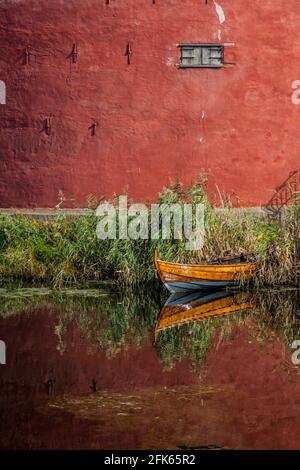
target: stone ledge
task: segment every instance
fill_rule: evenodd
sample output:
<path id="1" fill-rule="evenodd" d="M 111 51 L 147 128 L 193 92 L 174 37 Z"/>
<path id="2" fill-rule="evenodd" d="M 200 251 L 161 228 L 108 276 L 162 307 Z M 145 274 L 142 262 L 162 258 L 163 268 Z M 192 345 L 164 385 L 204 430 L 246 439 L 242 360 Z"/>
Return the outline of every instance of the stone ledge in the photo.
<path id="1" fill-rule="evenodd" d="M 61 216 L 76 217 L 91 215 L 93 215 L 95 211 L 91 209 L 85 208 L 66 208 L 62 209 L 50 208 L 35 208 L 31 209 L 25 208 L 0 208 L 0 215 L 10 215 L 12 216 L 21 214 L 22 215 L 39 219 L 50 218 Z M 246 212 L 253 213 L 260 216 L 266 216 L 267 214 L 265 210 L 261 207 L 248 207 L 244 208 L 237 208 L 233 209 L 238 213 L 242 213 Z M 228 209 L 220 208 L 214 209 L 218 212 L 226 211 Z"/>
<path id="2" fill-rule="evenodd" d="M 13 216 L 18 215 L 22 215 L 39 219 L 44 219 L 62 216 L 76 217 L 90 215 L 94 214 L 94 210 L 85 208 L 84 209 L 80 208 L 71 209 L 41 208 L 28 209 L 18 208 L 0 208 L 0 215 L 9 215 Z"/>

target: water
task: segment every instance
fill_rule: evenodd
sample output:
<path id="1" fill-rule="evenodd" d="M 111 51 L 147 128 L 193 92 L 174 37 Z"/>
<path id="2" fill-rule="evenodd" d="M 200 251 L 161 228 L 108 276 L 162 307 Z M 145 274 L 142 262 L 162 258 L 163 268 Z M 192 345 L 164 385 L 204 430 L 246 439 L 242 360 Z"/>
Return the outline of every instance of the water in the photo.
<path id="1" fill-rule="evenodd" d="M 116 292 L 112 285 L 96 288 L 55 291 L 45 288 L 0 288 L 0 339 L 6 345 L 6 364 L 0 366 L 0 449 L 178 449 L 203 448 L 254 449 L 258 448 L 285 449 L 300 448 L 300 381 L 298 365 L 293 363 L 291 343 L 300 338 L 299 309 L 300 292 L 292 290 L 226 295 L 219 293 L 204 299 L 196 296 L 170 299 L 158 292 L 140 292 L 133 294 Z"/>

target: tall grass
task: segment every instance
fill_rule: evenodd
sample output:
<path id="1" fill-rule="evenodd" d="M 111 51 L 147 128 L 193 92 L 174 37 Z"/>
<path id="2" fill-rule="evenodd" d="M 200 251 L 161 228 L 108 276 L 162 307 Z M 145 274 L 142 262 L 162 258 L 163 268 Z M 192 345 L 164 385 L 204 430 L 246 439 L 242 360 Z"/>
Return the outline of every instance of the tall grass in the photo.
<path id="1" fill-rule="evenodd" d="M 152 264 L 154 247 L 158 246 L 160 257 L 173 261 L 198 262 L 203 260 L 216 259 L 228 254 L 255 253 L 258 264 L 258 273 L 255 281 L 257 286 L 283 284 L 296 284 L 295 264 L 299 257 L 300 205 L 296 205 L 289 211 L 284 224 L 274 221 L 270 221 L 256 214 L 245 211 L 235 211 L 228 201 L 222 203 L 222 210 L 215 211 L 207 197 L 206 182 L 202 180 L 185 189 L 178 182 L 166 189 L 160 194 L 158 202 L 162 204 L 176 203 L 182 205 L 187 202 L 194 204 L 203 203 L 205 207 L 205 240 L 204 247 L 196 252 L 185 250 L 185 240 L 177 240 L 173 232 L 170 240 L 142 240 L 109 240 L 98 240 L 96 234 L 97 216 L 91 215 L 70 218 L 62 216 L 46 221 L 41 221 L 20 215 L 14 216 L 0 216 L 0 277 L 5 278 L 19 278 L 37 281 L 46 281 L 57 287 L 85 280 L 98 280 L 111 279 L 120 284 L 133 286 L 151 281 L 154 273 Z"/>

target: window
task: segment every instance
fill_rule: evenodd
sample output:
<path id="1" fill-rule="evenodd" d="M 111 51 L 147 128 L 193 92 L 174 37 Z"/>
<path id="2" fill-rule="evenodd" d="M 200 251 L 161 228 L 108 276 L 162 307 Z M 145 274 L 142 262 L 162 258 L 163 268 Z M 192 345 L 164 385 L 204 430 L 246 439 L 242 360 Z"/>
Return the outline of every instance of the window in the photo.
<path id="1" fill-rule="evenodd" d="M 217 44 L 181 44 L 179 46 L 181 50 L 181 55 L 180 68 L 187 68 L 191 67 L 198 68 L 221 68 L 224 64 L 224 46 Z"/>

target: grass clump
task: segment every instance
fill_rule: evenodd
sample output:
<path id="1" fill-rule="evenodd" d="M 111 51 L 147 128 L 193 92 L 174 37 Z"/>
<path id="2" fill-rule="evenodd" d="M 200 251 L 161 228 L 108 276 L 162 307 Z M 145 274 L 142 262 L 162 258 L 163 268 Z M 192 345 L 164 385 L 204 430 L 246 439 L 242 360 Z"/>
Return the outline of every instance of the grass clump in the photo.
<path id="1" fill-rule="evenodd" d="M 158 233 L 158 239 L 112 239 L 98 240 L 96 230 L 99 219 L 94 214 L 76 217 L 60 217 L 42 221 L 20 215 L 14 216 L 0 216 L 0 277 L 5 278 L 18 278 L 49 282 L 52 286 L 59 287 L 88 279 L 97 281 L 111 279 L 122 285 L 133 286 L 147 283 L 153 279 L 153 251 L 157 245 L 161 259 L 180 262 L 199 262 L 206 260 L 221 258 L 225 255 L 236 255 L 242 252 L 255 254 L 258 266 L 256 285 L 296 284 L 295 266 L 300 253 L 300 203 L 290 209 L 284 223 L 275 220 L 271 221 L 251 211 L 236 211 L 228 201 L 222 203 L 217 211 L 208 200 L 206 181 L 202 179 L 186 189 L 178 182 L 167 188 L 160 194 L 158 203 L 167 205 L 176 204 L 181 207 L 187 202 L 195 206 L 200 203 L 204 204 L 205 228 L 204 247 L 197 251 L 186 251 L 186 240 L 177 238 L 173 230 L 169 239 L 163 241 L 161 232 Z M 148 222 L 149 234 L 151 229 L 150 216 Z"/>

